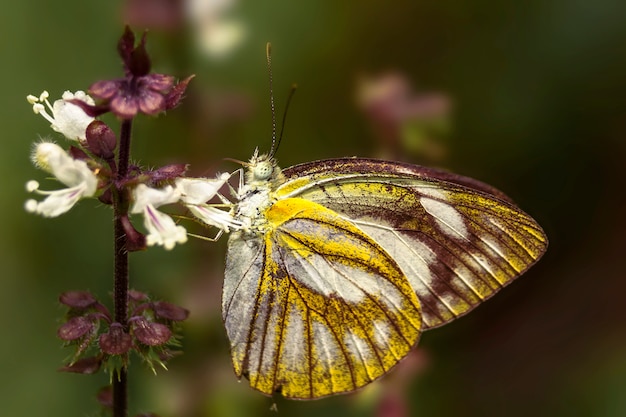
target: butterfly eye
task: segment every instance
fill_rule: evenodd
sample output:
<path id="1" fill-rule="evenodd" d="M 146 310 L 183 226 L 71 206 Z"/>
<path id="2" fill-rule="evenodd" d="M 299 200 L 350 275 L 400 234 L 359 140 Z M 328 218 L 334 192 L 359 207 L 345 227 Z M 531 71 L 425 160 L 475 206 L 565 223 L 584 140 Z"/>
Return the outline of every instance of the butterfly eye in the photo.
<path id="1" fill-rule="evenodd" d="M 272 174 L 273 170 L 273 164 L 269 161 L 261 161 L 257 165 L 253 167 L 252 172 L 255 180 L 266 180 L 270 178 Z"/>

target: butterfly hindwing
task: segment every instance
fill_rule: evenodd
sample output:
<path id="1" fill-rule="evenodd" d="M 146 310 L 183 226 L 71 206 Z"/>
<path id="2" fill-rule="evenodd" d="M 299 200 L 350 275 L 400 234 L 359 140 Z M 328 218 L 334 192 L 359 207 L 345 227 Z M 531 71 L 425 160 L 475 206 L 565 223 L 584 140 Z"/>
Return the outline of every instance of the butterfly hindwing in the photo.
<path id="1" fill-rule="evenodd" d="M 264 234 L 252 237 L 236 231 L 230 236 L 223 296 L 223 316 L 231 346 L 231 351 L 236 374 L 248 377 L 251 386 L 268 395 L 278 390 L 287 398 L 316 398 L 336 393 L 351 391 L 363 386 L 384 374 L 409 352 L 418 340 L 422 326 L 419 302 L 404 273 L 396 262 L 378 243 L 359 228 L 330 209 L 297 197 L 276 200 L 264 214 L 268 227 Z"/>
<path id="2" fill-rule="evenodd" d="M 540 258 L 547 246 L 547 238 L 538 224 L 518 208 L 501 192 L 476 180 L 422 167 L 367 159 L 337 159 L 299 165 L 283 170 L 286 180 L 276 193 L 279 198 L 300 198 L 317 203 L 336 212 L 356 225 L 387 251 L 403 270 L 421 303 L 425 329 L 438 326 L 466 313 L 520 275 Z"/>

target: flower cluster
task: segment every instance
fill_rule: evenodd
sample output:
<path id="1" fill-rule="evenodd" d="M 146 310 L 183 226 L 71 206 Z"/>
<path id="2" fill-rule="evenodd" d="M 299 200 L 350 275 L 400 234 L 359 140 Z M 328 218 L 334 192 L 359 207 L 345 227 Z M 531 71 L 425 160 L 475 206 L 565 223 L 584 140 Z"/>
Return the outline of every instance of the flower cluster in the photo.
<path id="1" fill-rule="evenodd" d="M 161 206 L 179 203 L 184 206 L 203 223 L 226 231 L 238 225 L 229 212 L 231 203 L 218 192 L 230 179 L 230 174 L 221 174 L 214 178 L 184 178 L 188 166 L 181 164 L 169 165 L 155 169 L 146 169 L 132 164 L 123 176 L 119 171 L 114 158 L 119 141 L 112 129 L 96 118 L 104 113 L 111 112 L 123 120 L 131 120 L 138 112 L 153 115 L 175 107 L 181 100 L 191 76 L 176 85 L 172 76 L 150 73 L 151 65 L 145 47 L 145 35 L 136 47 L 133 33 L 127 28 L 118 45 L 118 51 L 124 64 L 125 78 L 95 82 L 89 89 L 90 96 L 81 90 L 74 93 L 67 91 L 52 104 L 48 100 L 49 94 L 46 90 L 38 96 L 29 95 L 27 99 L 36 114 L 43 116 L 51 124 L 51 128 L 72 142 L 68 150 L 50 141 L 43 141 L 34 146 L 31 158 L 35 166 L 50 174 L 67 187 L 52 191 L 41 190 L 39 182 L 32 180 L 26 184 L 27 191 L 45 196 L 44 200 L 28 199 L 24 205 L 27 211 L 46 217 L 55 217 L 67 212 L 83 198 L 98 198 L 103 204 L 112 204 L 114 196 L 127 195 L 130 205 L 129 215 L 143 214 L 145 235 L 134 228 L 127 214 L 123 213 L 120 219 L 128 239 L 127 251 L 143 250 L 146 246 L 159 245 L 168 250 L 187 241 L 187 233 L 184 227 L 177 224 L 172 217 L 158 210 Z M 223 204 L 220 209 L 206 202 L 217 196 Z"/>
<path id="2" fill-rule="evenodd" d="M 151 301 L 145 293 L 130 290 L 129 294 L 128 313 L 130 318 L 127 325 L 113 321 L 108 309 L 87 291 L 71 291 L 61 294 L 59 301 L 69 308 L 65 323 L 59 327 L 57 334 L 60 339 L 76 347 L 76 352 L 68 365 L 62 368 L 63 371 L 88 374 L 95 373 L 110 356 L 117 355 L 123 362 L 129 358 L 126 354 L 132 350 L 139 354 L 149 365 L 155 371 L 155 365 L 165 366 L 165 362 L 176 353 L 171 348 L 177 346 L 176 324 L 186 319 L 189 313 L 186 309 L 164 301 Z"/>

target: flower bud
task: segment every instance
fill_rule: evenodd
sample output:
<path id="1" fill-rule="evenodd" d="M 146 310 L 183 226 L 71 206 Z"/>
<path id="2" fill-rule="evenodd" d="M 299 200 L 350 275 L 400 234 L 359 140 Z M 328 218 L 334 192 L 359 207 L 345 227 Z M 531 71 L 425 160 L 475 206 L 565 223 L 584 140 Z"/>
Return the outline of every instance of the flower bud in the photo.
<path id="1" fill-rule="evenodd" d="M 175 179 L 183 176 L 188 168 L 188 164 L 171 164 L 159 168 L 155 171 L 149 172 L 149 175 L 154 182 L 158 182 L 171 179 Z"/>
<path id="2" fill-rule="evenodd" d="M 58 337 L 66 341 L 72 341 L 80 338 L 90 333 L 94 329 L 95 325 L 93 320 L 84 316 L 78 316 L 70 319 L 59 328 L 57 332 Z"/>
<path id="3" fill-rule="evenodd" d="M 168 302 L 162 301 L 158 301 L 153 303 L 153 309 L 155 314 L 157 318 L 165 319 L 175 321 L 182 321 L 187 319 L 189 315 L 189 311 L 181 307 Z"/>
<path id="4" fill-rule="evenodd" d="M 129 300 L 137 302 L 142 302 L 147 300 L 148 296 L 144 293 L 140 291 L 132 289 L 131 288 L 128 292 L 128 294 Z"/>
<path id="5" fill-rule="evenodd" d="M 74 146 L 70 146 L 68 152 L 68 153 L 73 159 L 78 160 L 83 160 L 85 161 L 91 159 L 83 150 L 79 148 Z"/>
<path id="6" fill-rule="evenodd" d="M 91 293 L 87 291 L 69 291 L 62 293 L 59 297 L 59 301 L 63 304 L 69 307 L 74 308 L 81 309 L 85 309 L 94 305 L 97 301 Z"/>
<path id="7" fill-rule="evenodd" d="M 100 121 L 93 121 L 87 126 L 86 135 L 86 139 L 89 150 L 94 154 L 106 160 L 114 158 L 114 149 L 116 148 L 117 140 L 114 132 L 104 123 Z"/>
<path id="8" fill-rule="evenodd" d="M 158 323 L 150 322 L 143 317 L 137 317 L 132 320 L 132 327 L 135 337 L 142 343 L 149 346 L 156 346 L 164 344 L 169 340 L 172 334 L 171 330 L 165 325 Z"/>
<path id="9" fill-rule="evenodd" d="M 129 252 L 140 251 L 146 249 L 146 238 L 143 234 L 136 230 L 132 224 L 127 216 L 122 216 L 120 219 L 126 235 L 127 240 L 126 243 L 126 248 Z"/>
<path id="10" fill-rule="evenodd" d="M 69 372 L 83 374 L 93 374 L 97 372 L 100 368 L 102 361 L 101 357 L 92 357 L 84 358 L 63 367 L 58 370 L 65 372 Z"/>
<path id="11" fill-rule="evenodd" d="M 132 338 L 129 334 L 125 333 L 121 324 L 119 323 L 112 323 L 108 332 L 100 335 L 99 342 L 100 347 L 104 353 L 112 355 L 118 355 L 127 353 L 132 346 Z"/>

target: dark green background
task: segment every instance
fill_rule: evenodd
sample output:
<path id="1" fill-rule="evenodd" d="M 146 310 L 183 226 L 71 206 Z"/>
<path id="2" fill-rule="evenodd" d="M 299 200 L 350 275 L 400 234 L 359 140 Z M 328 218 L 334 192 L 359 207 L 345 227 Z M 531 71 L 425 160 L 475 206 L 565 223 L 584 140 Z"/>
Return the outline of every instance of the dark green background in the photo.
<path id="1" fill-rule="evenodd" d="M 306 1 L 243 2 L 232 12 L 247 26 L 247 40 L 226 59 L 216 60 L 196 55 L 188 35 L 153 31 L 148 39 L 155 71 L 197 75 L 187 102 L 164 118 L 142 118 L 135 126 L 134 158 L 148 165 L 191 161 L 195 174 L 236 168 L 221 158 L 247 159 L 256 145 L 267 150 L 271 136 L 264 49 L 266 40 L 274 44 L 274 80 L 280 113 L 292 81 L 300 86 L 290 109 L 286 136 L 277 156 L 284 167 L 318 158 L 377 155 L 377 141 L 354 101 L 356 76 L 392 69 L 404 73 L 418 88 L 446 93 L 454 101 L 453 128 L 446 142 L 448 156 L 441 165 L 492 184 L 505 191 L 542 224 L 550 238 L 550 248 L 544 259 L 521 279 L 467 317 L 424 335 L 417 351 L 419 370 L 403 380 L 400 393 L 395 374 L 361 394 L 311 402 L 277 402 L 280 415 L 315 416 L 387 415 L 377 407 L 391 389 L 407 401 L 410 416 L 626 416 L 626 353 L 624 175 L 626 140 L 626 3 L 620 0 L 442 1 Z M 58 293 L 70 289 L 91 289 L 108 303 L 112 266 L 110 209 L 88 200 L 58 219 L 46 220 L 23 212 L 25 181 L 45 177 L 28 163 L 31 144 L 43 135 L 62 141 L 30 108 L 24 97 L 46 89 L 56 98 L 65 90 L 85 89 L 96 79 L 117 77 L 121 72 L 114 45 L 122 30 L 121 1 L 32 1 L 6 3 L 0 16 L 1 137 L 0 174 L 4 180 L 0 202 L 0 275 L 0 408 L 5 416 L 81 416 L 97 414 L 94 392 L 107 382 L 107 375 L 83 376 L 55 372 L 70 351 L 61 348 L 54 332 L 64 312 L 57 302 Z M 157 248 L 131 256 L 132 286 L 191 308 L 192 316 L 185 328 L 184 355 L 155 377 L 135 359 L 130 374 L 132 412 L 153 410 L 164 416 L 269 416 L 271 401 L 235 380 L 218 312 L 225 245 L 193 241 L 169 253 Z"/>

